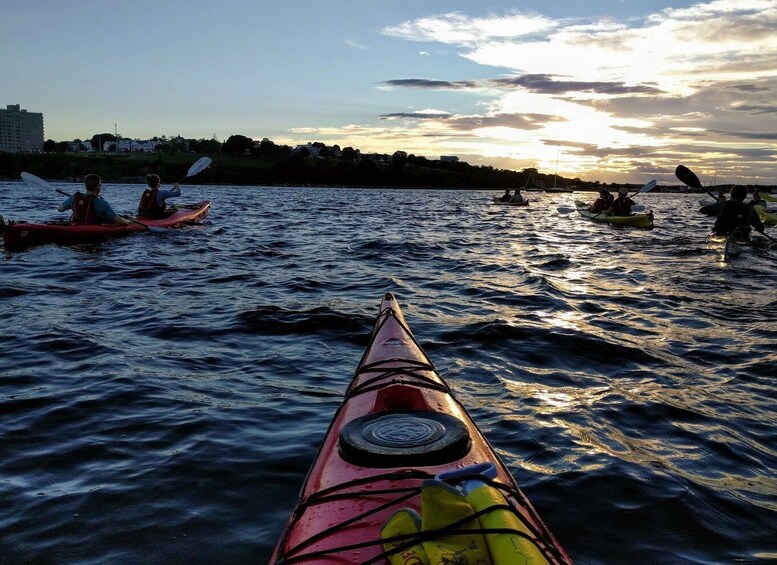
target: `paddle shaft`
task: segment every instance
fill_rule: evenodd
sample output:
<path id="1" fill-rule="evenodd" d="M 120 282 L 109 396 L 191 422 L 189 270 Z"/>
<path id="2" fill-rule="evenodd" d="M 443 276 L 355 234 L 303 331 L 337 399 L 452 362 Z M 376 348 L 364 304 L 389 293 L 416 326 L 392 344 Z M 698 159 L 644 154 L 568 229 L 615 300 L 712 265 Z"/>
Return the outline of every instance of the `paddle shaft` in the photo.
<path id="1" fill-rule="evenodd" d="M 777 239 L 769 235 L 764 232 L 758 232 L 762 235 L 774 243 L 777 243 Z"/>
<path id="2" fill-rule="evenodd" d="M 706 193 L 717 201 L 719 201 L 722 199 L 719 197 L 714 195 L 713 193 L 706 189 L 704 189 Z"/>

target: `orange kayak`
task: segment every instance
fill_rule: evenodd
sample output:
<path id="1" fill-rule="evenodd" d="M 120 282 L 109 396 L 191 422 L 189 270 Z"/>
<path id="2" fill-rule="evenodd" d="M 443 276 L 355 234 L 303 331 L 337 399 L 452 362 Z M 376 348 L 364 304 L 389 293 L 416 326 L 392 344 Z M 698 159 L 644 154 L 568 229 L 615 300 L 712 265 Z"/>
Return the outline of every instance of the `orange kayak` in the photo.
<path id="1" fill-rule="evenodd" d="M 395 297 L 388 292 L 382 301 L 370 342 L 345 395 L 344 401 L 335 414 L 301 490 L 300 497 L 277 544 L 271 562 L 276 564 L 429 563 L 487 563 L 498 565 L 517 562 L 563 564 L 572 562 L 522 493 L 490 444 L 433 366 L 408 327 Z M 483 551 L 476 559 L 464 554 Z"/>

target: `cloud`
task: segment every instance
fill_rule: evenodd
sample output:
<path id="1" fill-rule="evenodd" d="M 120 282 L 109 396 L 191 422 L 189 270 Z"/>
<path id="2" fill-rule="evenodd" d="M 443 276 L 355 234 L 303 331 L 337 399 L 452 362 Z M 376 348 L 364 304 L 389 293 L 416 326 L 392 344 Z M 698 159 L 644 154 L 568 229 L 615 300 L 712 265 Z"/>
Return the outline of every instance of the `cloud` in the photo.
<path id="1" fill-rule="evenodd" d="M 742 111 L 754 114 L 777 113 L 777 105 L 752 105 L 742 104 L 740 105 L 732 106 L 732 109 L 736 111 Z"/>
<path id="2" fill-rule="evenodd" d="M 509 128 L 519 130 L 539 130 L 547 123 L 551 122 L 566 121 L 563 117 L 536 113 L 520 114 L 460 115 L 453 115 L 445 112 L 432 110 L 393 113 L 380 115 L 382 120 L 401 119 L 410 119 L 443 122 L 449 131 L 464 132 L 493 128 Z"/>
<path id="3" fill-rule="evenodd" d="M 515 10 L 502 15 L 491 15 L 479 17 L 470 17 L 460 12 L 455 12 L 416 19 L 393 26 L 387 26 L 382 31 L 385 35 L 398 38 L 424 42 L 431 41 L 473 47 L 483 41 L 495 40 L 504 41 L 546 32 L 556 27 L 556 23 L 547 17 L 536 14 L 522 13 Z"/>
<path id="4" fill-rule="evenodd" d="M 765 132 L 761 133 L 757 132 L 729 131 L 725 130 L 713 130 L 710 132 L 726 136 L 737 137 L 745 139 L 777 141 L 777 132 Z M 777 153 L 777 148 L 772 152 Z"/>
<path id="5" fill-rule="evenodd" d="M 366 46 L 354 40 L 348 39 L 344 42 L 348 45 L 354 48 L 361 50 L 369 50 L 369 47 Z"/>
<path id="6" fill-rule="evenodd" d="M 503 88 L 512 87 L 519 87 L 534 92 L 549 94 L 558 94 L 570 92 L 586 92 L 615 95 L 628 94 L 657 94 L 663 92 L 654 86 L 642 85 L 627 86 L 622 81 L 618 82 L 612 81 L 606 82 L 563 80 L 556 80 L 552 75 L 544 74 L 527 74 L 521 76 L 493 79 L 489 81 L 492 85 Z"/>
<path id="7" fill-rule="evenodd" d="M 457 116 L 450 119 L 446 122 L 450 128 L 460 131 L 471 131 L 480 129 L 495 128 L 507 128 L 519 130 L 541 130 L 547 123 L 554 122 L 562 122 L 567 120 L 563 117 L 544 114 L 530 113 L 499 113 L 495 114 L 480 116 Z"/>
<path id="8" fill-rule="evenodd" d="M 555 95 L 573 92 L 584 92 L 613 95 L 632 94 L 659 94 L 664 92 L 654 86 L 646 84 L 630 86 L 626 85 L 622 82 L 603 82 L 564 80 L 557 80 L 554 76 L 546 74 L 527 74 L 519 76 L 496 78 L 483 81 L 466 80 L 458 81 L 450 81 L 430 79 L 394 79 L 385 81 L 381 84 L 390 87 L 412 88 L 436 90 L 463 90 L 521 88 L 528 91 Z"/>
<path id="9" fill-rule="evenodd" d="M 431 110 L 424 110 L 426 111 L 405 112 L 382 114 L 379 119 L 398 119 L 402 118 L 413 119 L 433 119 L 442 120 L 450 118 L 452 115 L 446 112 Z"/>
<path id="10" fill-rule="evenodd" d="M 473 89 L 477 87 L 477 81 L 449 81 L 429 79 L 394 79 L 385 81 L 381 84 L 391 87 L 416 88 L 421 89 L 444 90 Z"/>

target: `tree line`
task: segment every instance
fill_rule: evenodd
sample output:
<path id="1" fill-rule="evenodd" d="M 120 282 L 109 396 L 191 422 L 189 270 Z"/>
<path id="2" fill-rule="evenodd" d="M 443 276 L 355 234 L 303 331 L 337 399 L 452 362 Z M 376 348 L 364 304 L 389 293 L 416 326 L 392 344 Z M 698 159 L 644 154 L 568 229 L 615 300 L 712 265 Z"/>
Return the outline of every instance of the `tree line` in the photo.
<path id="1" fill-rule="evenodd" d="M 185 139 L 179 136 L 169 138 L 164 136 L 151 139 L 159 142 L 155 152 L 115 152 L 118 137 L 108 132 L 93 135 L 87 142 L 79 139 L 68 142 L 46 141 L 45 154 L 0 154 L 0 178 L 18 179 L 20 172 L 25 170 L 47 179 L 78 179 L 91 172 L 101 175 L 106 182 L 136 181 L 146 173 L 153 172 L 165 178 L 181 178 L 193 159 L 192 154 L 209 155 L 215 160 L 210 168 L 189 181 L 204 184 L 359 186 L 368 187 L 485 188 L 517 188 L 577 184 L 584 184 L 578 179 L 554 179 L 553 175 L 543 175 L 535 169 L 516 171 L 449 160 L 437 160 L 397 151 L 392 154 L 362 153 L 359 149 L 315 142 L 296 148 L 275 143 L 267 138 L 257 141 L 242 135 L 232 135 L 223 143 L 215 139 Z M 72 146 L 80 147 L 86 143 L 95 151 L 72 152 Z M 106 143 L 113 151 L 101 152 Z"/>

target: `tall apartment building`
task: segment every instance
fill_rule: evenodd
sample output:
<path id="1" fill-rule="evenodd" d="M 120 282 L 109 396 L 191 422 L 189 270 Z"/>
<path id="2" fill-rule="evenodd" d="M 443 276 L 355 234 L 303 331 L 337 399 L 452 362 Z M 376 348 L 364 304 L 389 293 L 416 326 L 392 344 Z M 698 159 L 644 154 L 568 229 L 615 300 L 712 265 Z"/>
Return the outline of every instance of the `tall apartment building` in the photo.
<path id="1" fill-rule="evenodd" d="M 18 105 L 8 105 L 5 110 L 0 109 L 0 152 L 18 153 L 23 152 L 42 152 L 44 143 L 43 113 L 29 112 Z"/>

